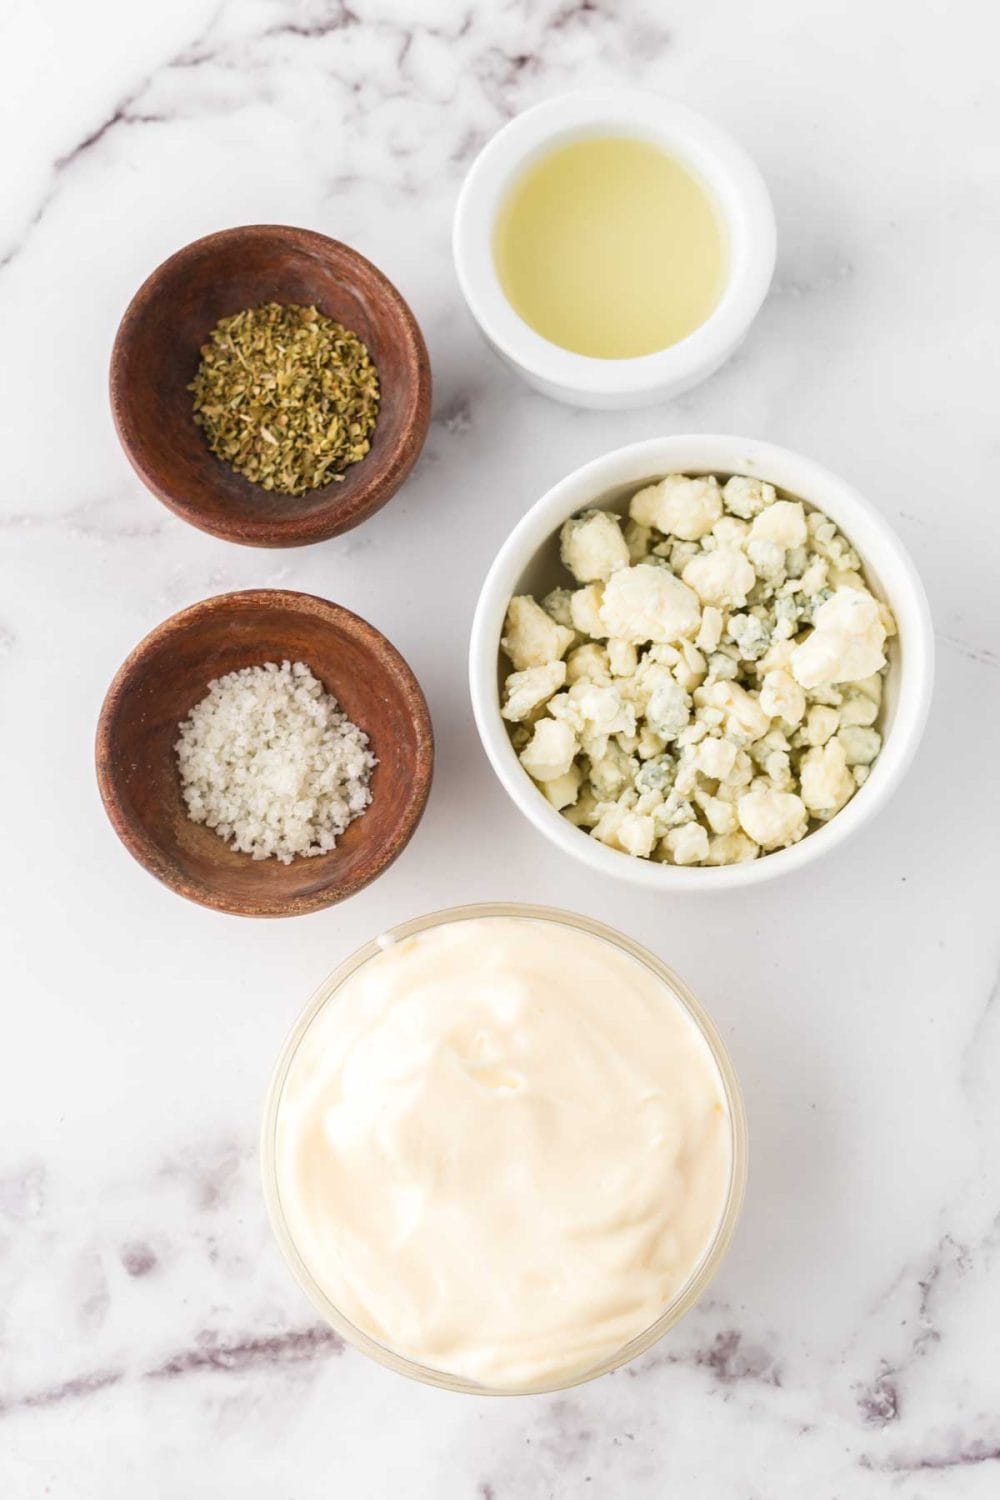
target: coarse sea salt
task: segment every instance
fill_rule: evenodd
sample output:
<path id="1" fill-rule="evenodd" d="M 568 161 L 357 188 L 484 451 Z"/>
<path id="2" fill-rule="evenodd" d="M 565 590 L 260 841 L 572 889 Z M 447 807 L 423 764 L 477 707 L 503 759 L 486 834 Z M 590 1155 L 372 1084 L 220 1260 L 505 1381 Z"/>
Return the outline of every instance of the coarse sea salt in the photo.
<path id="1" fill-rule="evenodd" d="M 208 692 L 181 725 L 175 747 L 184 799 L 190 819 L 213 829 L 232 848 L 258 859 L 274 857 L 287 864 L 296 856 L 315 856 L 332 850 L 347 827 L 371 803 L 370 776 L 377 763 L 366 734 L 350 720 L 305 663 L 284 661 L 243 668 L 209 682 Z"/>

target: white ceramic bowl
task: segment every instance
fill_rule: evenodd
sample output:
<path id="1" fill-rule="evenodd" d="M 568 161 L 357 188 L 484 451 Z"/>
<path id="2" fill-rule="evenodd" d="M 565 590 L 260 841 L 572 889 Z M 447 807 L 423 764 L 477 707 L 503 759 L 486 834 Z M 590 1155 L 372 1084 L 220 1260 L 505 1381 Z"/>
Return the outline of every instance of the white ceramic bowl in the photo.
<path id="1" fill-rule="evenodd" d="M 474 715 L 485 750 L 503 786 L 527 818 L 559 848 L 596 870 L 660 892 L 716 890 L 749 885 L 797 870 L 831 850 L 875 815 L 899 784 L 914 755 L 926 721 L 932 691 L 934 654 L 931 618 L 922 582 L 902 545 L 876 508 L 847 484 L 817 464 L 780 447 L 749 439 L 720 435 L 680 435 L 646 441 L 618 449 L 578 469 L 555 486 L 530 509 L 504 543 L 483 585 L 473 623 L 470 648 L 470 684 Z M 867 781 L 840 812 L 797 844 L 742 864 L 719 867 L 679 867 L 647 861 L 606 847 L 554 810 L 519 763 L 500 712 L 500 686 L 509 664 L 500 660 L 499 643 L 507 605 L 515 593 L 542 595 L 568 579 L 559 559 L 558 533 L 564 521 L 586 507 L 622 511 L 635 490 L 672 472 L 742 474 L 760 478 L 830 516 L 858 552 L 871 587 L 893 608 L 899 635 L 892 643 L 880 727 L 885 743 Z"/>
<path id="2" fill-rule="evenodd" d="M 653 94 L 624 89 L 603 89 L 565 95 L 543 103 L 516 117 L 485 146 L 467 175 L 455 211 L 452 246 L 460 286 L 471 311 L 492 348 L 531 384 L 549 396 L 578 406 L 624 408 L 665 400 L 707 378 L 741 343 L 767 292 L 775 261 L 775 225 L 772 205 L 762 177 L 748 154 L 719 127 L 688 108 Z M 600 359 L 575 354 L 542 338 L 516 313 L 503 292 L 494 262 L 493 237 L 498 212 L 511 186 L 527 167 L 557 146 L 592 135 L 628 135 L 656 143 L 683 162 L 709 189 L 724 223 L 728 268 L 725 290 L 712 315 L 688 337 L 661 351 L 632 359 Z"/>

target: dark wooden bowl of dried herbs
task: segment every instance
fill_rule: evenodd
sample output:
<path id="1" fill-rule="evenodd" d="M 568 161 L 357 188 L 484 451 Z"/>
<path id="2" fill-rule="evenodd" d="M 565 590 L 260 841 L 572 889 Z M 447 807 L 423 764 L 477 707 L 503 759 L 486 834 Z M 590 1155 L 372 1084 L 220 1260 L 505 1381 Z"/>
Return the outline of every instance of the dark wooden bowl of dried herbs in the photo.
<path id="1" fill-rule="evenodd" d="M 430 420 L 431 371 L 423 337 L 405 300 L 379 270 L 351 247 L 308 230 L 261 224 L 224 230 L 194 242 L 170 257 L 143 284 L 121 320 L 111 359 L 110 389 L 113 418 L 126 455 L 145 485 L 175 513 L 206 532 L 243 544 L 267 547 L 296 546 L 327 539 L 352 528 L 383 506 L 402 484 L 420 453 Z"/>

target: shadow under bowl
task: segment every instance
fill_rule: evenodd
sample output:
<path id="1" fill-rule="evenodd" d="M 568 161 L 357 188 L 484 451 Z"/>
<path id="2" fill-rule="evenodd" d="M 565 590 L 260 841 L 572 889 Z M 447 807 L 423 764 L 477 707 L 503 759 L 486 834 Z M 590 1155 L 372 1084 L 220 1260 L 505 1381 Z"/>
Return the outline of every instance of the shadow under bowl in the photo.
<path id="1" fill-rule="evenodd" d="M 430 421 L 431 375 L 425 343 L 411 311 L 399 292 L 371 262 L 347 245 L 308 230 L 257 224 L 224 230 L 191 243 L 160 265 L 136 293 L 119 326 L 111 357 L 110 394 L 113 419 L 126 455 L 145 486 L 176 514 L 207 533 L 242 544 L 267 547 L 303 545 L 333 537 L 356 526 L 383 506 L 403 483 L 421 451 Z M 381 402 L 369 454 L 343 471 L 343 478 L 300 496 L 276 494 L 256 485 L 215 457 L 195 419 L 190 384 L 198 370 L 201 348 L 219 320 L 249 307 L 269 302 L 314 306 L 358 335 L 367 347 L 379 374 Z"/>
<path id="2" fill-rule="evenodd" d="M 106 695 L 97 728 L 96 759 L 99 788 L 109 819 L 127 849 L 143 867 L 180 895 L 208 907 L 237 915 L 263 917 L 291 916 L 324 908 L 351 896 L 376 879 L 404 849 L 420 820 L 429 795 L 433 763 L 432 725 L 424 696 L 409 666 L 383 635 L 350 611 L 312 595 L 280 590 L 252 590 L 210 598 L 167 619 L 142 641 L 119 669 Z M 372 803 L 345 831 L 332 852 L 283 864 L 275 858 L 262 860 L 231 850 L 213 830 L 190 821 L 183 801 L 175 750 L 179 724 L 206 694 L 210 680 L 243 667 L 284 660 L 305 662 L 350 718 L 365 731 L 378 762 L 371 779 Z"/>

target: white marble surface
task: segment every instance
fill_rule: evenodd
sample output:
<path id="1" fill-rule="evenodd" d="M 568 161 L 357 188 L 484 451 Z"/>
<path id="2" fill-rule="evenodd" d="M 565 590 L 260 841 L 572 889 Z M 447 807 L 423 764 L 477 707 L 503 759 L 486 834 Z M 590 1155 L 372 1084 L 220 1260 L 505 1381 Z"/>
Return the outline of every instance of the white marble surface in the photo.
<path id="1" fill-rule="evenodd" d="M 0 689 L 2 693 L 4 1006 L 0 1066 L 0 1492 L 6 1500 L 187 1500 L 191 1497 L 528 1500 L 553 1496 L 757 1500 L 995 1497 L 1000 1491 L 1000 1011 L 997 994 L 998 539 L 996 369 L 1000 26 L 993 7 L 877 0 L 865 6 L 552 0 L 470 6 L 459 0 L 175 0 L 170 4 L 16 0 L 4 10 L 0 78 L 5 154 L 0 283 Z M 390 922 L 453 901 L 521 896 L 603 916 L 651 944 L 686 976 L 720 1022 L 744 1081 L 752 1134 L 751 1188 L 738 1240 L 707 1302 L 636 1366 L 563 1397 L 479 1402 L 409 1385 L 324 1335 L 268 1238 L 257 1179 L 254 1136 L 269 1066 L 286 1029 L 316 982 L 357 943 Z M 464 682 L 465 633 L 481 575 L 513 520 L 560 474 L 613 445 L 657 432 L 703 429 L 759 434 L 824 460 L 876 498 L 910 547 L 927 583 L 939 637 L 939 686 L 925 745 L 900 795 L 867 834 L 801 879 L 744 895 L 670 902 L 597 881 L 548 847 L 505 801 L 476 742 Z M 374 887 L 343 907 L 290 923 L 243 923 L 186 906 L 132 864 L 103 819 L 91 768 L 94 721 L 107 680 L 137 638 L 175 608 L 225 588 L 282 583 L 326 594 L 371 618 L 405 651 L 428 692 L 440 747 L 432 803 L 408 854 Z M 605 80 L 652 86 L 708 111 L 745 141 L 770 182 L 779 216 L 779 269 L 771 296 L 741 355 L 707 385 L 668 407 L 621 415 L 577 413 L 531 394 L 483 348 L 460 302 L 449 259 L 449 217 L 460 179 L 478 145 L 514 111 L 566 86 Z M 210 229 L 260 219 L 307 225 L 354 242 L 401 286 L 426 331 L 436 378 L 435 420 L 422 462 L 397 500 L 355 534 L 299 553 L 242 551 L 188 529 L 145 493 L 116 447 L 105 395 L 106 363 L 117 319 L 138 283 L 168 252 Z"/>

